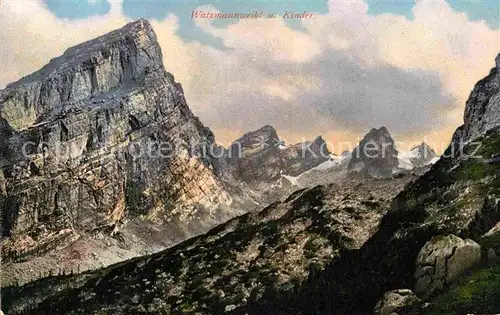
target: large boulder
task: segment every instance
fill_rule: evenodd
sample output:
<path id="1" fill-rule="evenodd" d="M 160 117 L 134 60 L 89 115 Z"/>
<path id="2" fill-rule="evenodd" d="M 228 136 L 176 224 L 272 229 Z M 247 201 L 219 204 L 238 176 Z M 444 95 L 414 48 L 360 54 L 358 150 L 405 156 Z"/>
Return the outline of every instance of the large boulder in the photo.
<path id="1" fill-rule="evenodd" d="M 399 289 L 390 291 L 384 294 L 382 298 L 377 304 L 374 309 L 374 315 L 396 315 L 403 314 L 404 310 L 409 308 L 419 303 L 420 300 L 415 294 L 412 290 L 406 289 Z"/>
<path id="2" fill-rule="evenodd" d="M 419 253 L 416 262 L 416 270 L 415 274 L 416 282 L 415 292 L 422 296 L 428 296 L 444 288 L 444 286 L 452 282 L 466 270 L 480 262 L 481 258 L 481 248 L 479 244 L 469 239 L 464 240 L 454 235 L 436 236 L 426 243 Z"/>
<path id="3" fill-rule="evenodd" d="M 500 222 L 497 224 L 481 237 L 480 241 L 479 241 L 483 249 L 483 251 L 487 253 L 488 260 L 491 262 L 495 262 L 498 261 L 498 256 L 500 256 Z"/>

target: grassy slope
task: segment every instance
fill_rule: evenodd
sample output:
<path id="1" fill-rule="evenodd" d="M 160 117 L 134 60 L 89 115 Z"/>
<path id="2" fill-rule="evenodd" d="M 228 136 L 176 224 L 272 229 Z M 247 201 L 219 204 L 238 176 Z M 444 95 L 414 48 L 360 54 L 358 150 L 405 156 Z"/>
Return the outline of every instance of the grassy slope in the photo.
<path id="1" fill-rule="evenodd" d="M 498 314 L 500 311 L 500 263 L 495 265 L 486 267 L 478 268 L 462 278 L 445 292 L 434 300 L 430 309 L 425 310 L 424 314 L 433 315 L 449 315 L 482 314 Z"/>

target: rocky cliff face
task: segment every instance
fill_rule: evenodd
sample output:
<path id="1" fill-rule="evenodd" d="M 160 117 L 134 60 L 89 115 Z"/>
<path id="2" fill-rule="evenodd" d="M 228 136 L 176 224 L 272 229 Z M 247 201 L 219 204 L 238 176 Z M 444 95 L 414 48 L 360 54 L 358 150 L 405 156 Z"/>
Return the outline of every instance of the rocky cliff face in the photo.
<path id="1" fill-rule="evenodd" d="M 489 75 L 476 84 L 467 101 L 464 116 L 464 126 L 458 130 L 460 138 L 464 143 L 472 140 L 485 134 L 487 131 L 500 126 L 500 76 L 499 72 L 500 68 L 500 54 L 496 59 L 496 67 L 491 70 Z"/>
<path id="2" fill-rule="evenodd" d="M 326 143 L 322 137 L 318 136 L 315 140 L 296 144 L 281 150 L 284 162 L 284 173 L 291 176 L 297 176 L 329 160 L 330 154 Z"/>
<path id="3" fill-rule="evenodd" d="M 166 222 L 174 220 L 181 228 L 201 215 L 216 217 L 219 205 L 231 205 L 232 199 L 213 172 L 218 162 L 207 153 L 214 140 L 213 134 L 193 114 L 187 106 L 182 88 L 164 68 L 161 51 L 151 26 L 144 20 L 139 20 L 111 33 L 71 48 L 38 71 L 10 85 L 0 92 L 0 154 L 4 164 L 0 172 L 0 208 L 2 213 L 3 259 L 7 260 L 45 251 L 59 244 L 61 238 L 108 227 L 113 228 L 130 219 L 141 217 Z"/>
<path id="4" fill-rule="evenodd" d="M 369 131 L 354 150 L 348 166 L 348 173 L 358 173 L 367 176 L 378 178 L 389 177 L 398 169 L 398 153 L 396 149 L 395 144 L 389 132 L 385 126 L 378 129 L 374 128 Z"/>
<path id="5" fill-rule="evenodd" d="M 271 126 L 267 125 L 257 130 L 247 133 L 237 140 L 229 147 L 227 159 L 235 178 L 243 181 L 249 183 L 260 181 L 270 181 L 279 179 L 283 164 L 280 153 L 280 147 L 281 141 L 278 137 L 276 130 Z"/>

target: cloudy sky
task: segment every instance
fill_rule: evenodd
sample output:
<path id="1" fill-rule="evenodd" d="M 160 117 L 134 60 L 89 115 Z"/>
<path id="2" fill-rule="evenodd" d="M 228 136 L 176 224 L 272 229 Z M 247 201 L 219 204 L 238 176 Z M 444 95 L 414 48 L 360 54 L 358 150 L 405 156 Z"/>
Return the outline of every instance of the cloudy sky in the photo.
<path id="1" fill-rule="evenodd" d="M 151 21 L 163 51 L 165 66 L 183 86 L 189 106 L 215 133 L 218 142 L 226 144 L 248 131 L 269 124 L 275 126 L 281 138 L 291 143 L 321 135 L 334 146 L 347 142 L 354 142 L 372 127 L 387 126 L 401 146 L 409 147 L 425 139 L 440 152 L 446 146 L 452 133 L 462 122 L 465 102 L 475 83 L 489 72 L 500 49 L 500 1 L 404 0 L 336 0 L 284 1 L 244 0 L 240 1 L 78 0 L 2 0 L 0 7 L 0 88 L 36 70 L 71 46 L 118 28 L 130 21 L 143 17 Z M 273 19 L 212 20 L 192 18 L 192 10 L 249 13 L 256 10 L 279 15 Z M 314 18 L 305 20 L 290 20 L 279 17 L 286 11 L 315 12 Z"/>

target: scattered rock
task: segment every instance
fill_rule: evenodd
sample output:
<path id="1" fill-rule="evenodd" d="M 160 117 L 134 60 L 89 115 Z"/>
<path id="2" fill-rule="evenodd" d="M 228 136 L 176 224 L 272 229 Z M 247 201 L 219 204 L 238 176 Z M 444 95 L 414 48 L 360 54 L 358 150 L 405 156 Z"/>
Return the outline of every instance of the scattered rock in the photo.
<path id="1" fill-rule="evenodd" d="M 238 306 L 231 304 L 233 305 L 227 305 L 225 308 L 225 312 L 230 312 L 236 309 L 237 307 Z"/>
<path id="2" fill-rule="evenodd" d="M 415 294 L 412 290 L 406 289 L 398 289 L 400 290 L 395 290 L 385 293 L 381 300 L 377 304 L 374 309 L 374 315 L 399 315 L 401 311 L 419 303 L 420 300 Z"/>

